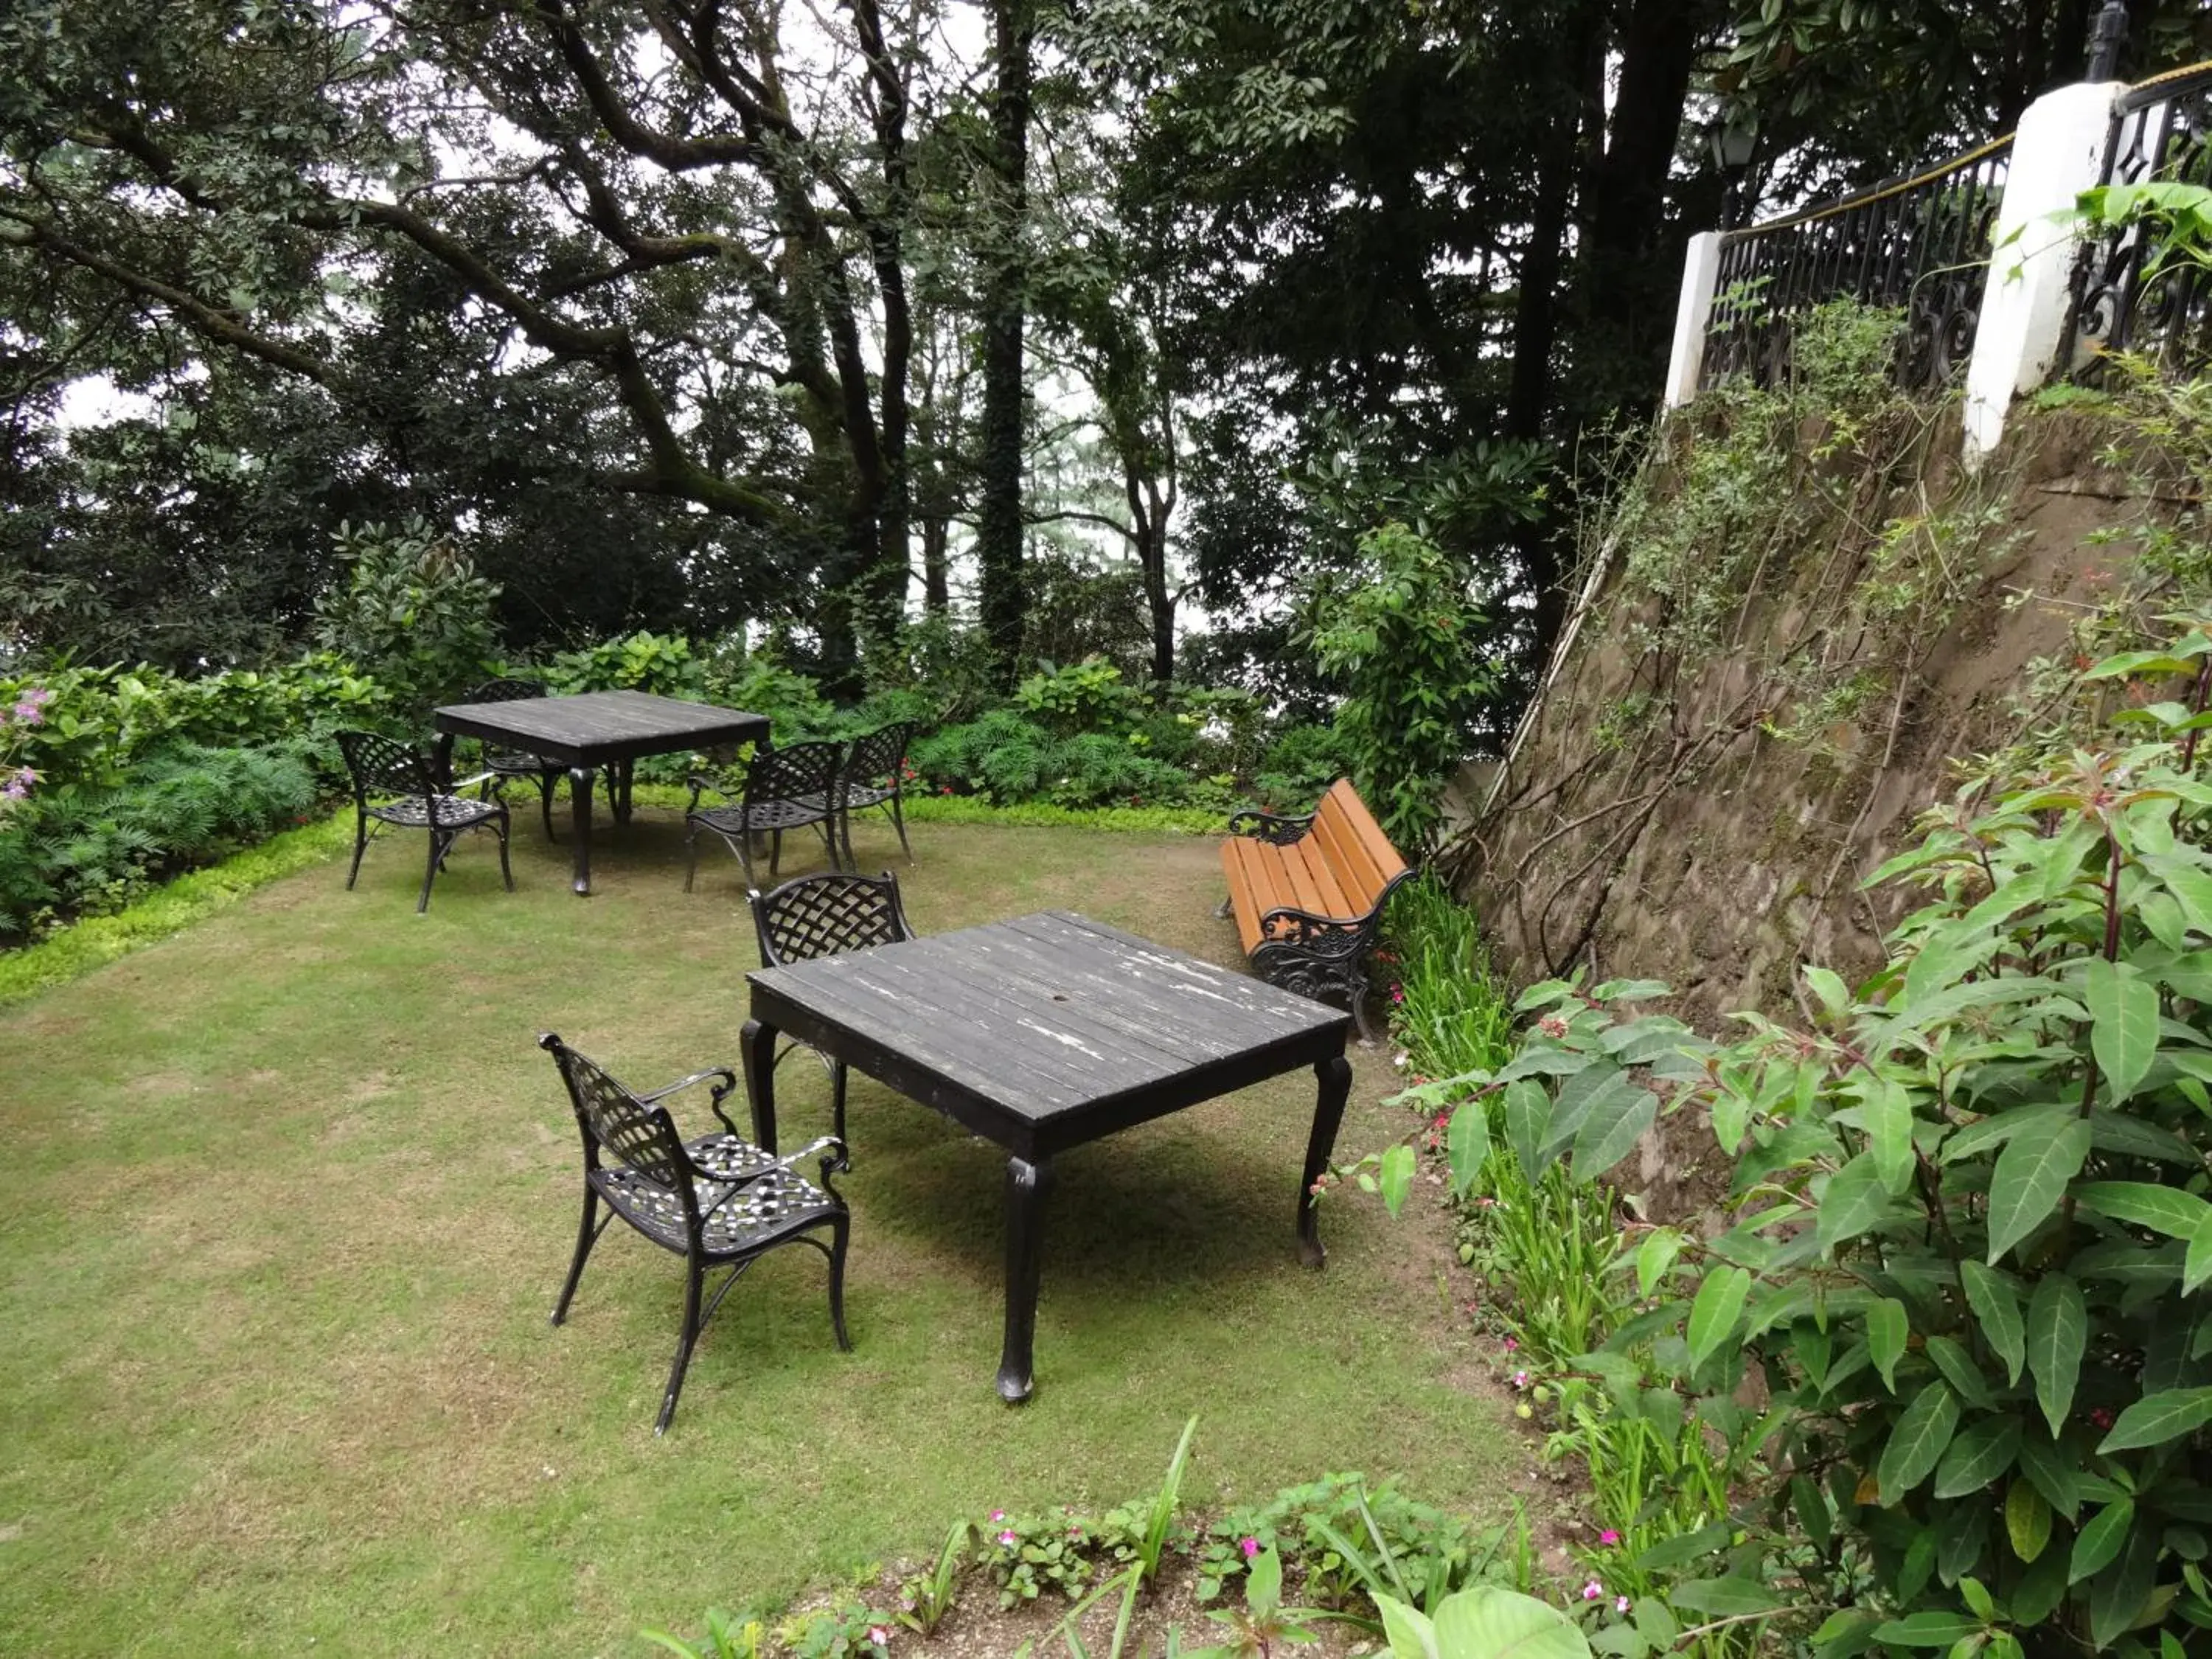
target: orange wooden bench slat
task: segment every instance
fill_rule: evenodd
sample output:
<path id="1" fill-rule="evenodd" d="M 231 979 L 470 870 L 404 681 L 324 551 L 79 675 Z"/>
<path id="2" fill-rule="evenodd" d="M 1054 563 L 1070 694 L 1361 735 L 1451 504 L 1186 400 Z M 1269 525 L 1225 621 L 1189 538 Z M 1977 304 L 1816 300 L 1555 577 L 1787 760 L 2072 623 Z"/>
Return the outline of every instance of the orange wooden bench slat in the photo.
<path id="1" fill-rule="evenodd" d="M 1341 913 L 1346 915 L 1364 915 L 1382 890 L 1386 880 L 1356 835 L 1348 828 L 1332 799 L 1317 816 L 1309 839 L 1330 863 L 1340 883 L 1346 907 Z"/>

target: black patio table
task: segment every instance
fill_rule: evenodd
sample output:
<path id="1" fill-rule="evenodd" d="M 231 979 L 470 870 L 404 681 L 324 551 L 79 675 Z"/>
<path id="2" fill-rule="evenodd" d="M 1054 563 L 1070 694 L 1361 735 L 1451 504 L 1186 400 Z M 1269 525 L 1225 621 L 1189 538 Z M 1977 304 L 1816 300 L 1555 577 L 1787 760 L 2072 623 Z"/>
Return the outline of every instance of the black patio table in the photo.
<path id="1" fill-rule="evenodd" d="M 875 1078 L 1006 1149 L 1006 1305 L 998 1392 L 1011 1403 L 1030 1396 L 1043 1215 L 1058 1153 L 1306 1065 L 1320 1083 L 1295 1211 L 1302 1257 L 1314 1267 L 1324 1261 L 1311 1188 L 1329 1159 L 1349 1091 L 1348 1014 L 1073 913 L 1051 911 L 750 973 L 750 1012 L 741 1038 L 756 1140 L 775 1149 L 774 1058 L 779 1034 L 788 1034 Z"/>
<path id="2" fill-rule="evenodd" d="M 450 777 L 450 755 L 456 736 L 468 736 L 566 764 L 571 781 L 574 891 L 580 896 L 590 893 L 590 835 L 594 778 L 600 767 L 611 767 L 608 802 L 618 823 L 630 817 L 632 763 L 639 757 L 768 739 L 770 722 L 763 715 L 630 690 L 619 690 L 505 702 L 451 705 L 434 710 L 434 725 L 442 735 L 439 760 Z"/>

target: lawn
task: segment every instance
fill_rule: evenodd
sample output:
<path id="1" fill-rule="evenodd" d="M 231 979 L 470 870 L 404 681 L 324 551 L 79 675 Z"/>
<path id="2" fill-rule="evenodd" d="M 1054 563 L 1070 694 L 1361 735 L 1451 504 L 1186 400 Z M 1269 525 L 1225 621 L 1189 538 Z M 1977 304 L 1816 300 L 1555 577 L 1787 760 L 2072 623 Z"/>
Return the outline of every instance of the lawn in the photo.
<path id="1" fill-rule="evenodd" d="M 1047 1243 L 1034 1401 L 1010 1410 L 991 1389 L 1000 1331 L 1000 1155 L 856 1073 L 848 1355 L 832 1346 L 817 1255 L 781 1251 L 738 1287 L 701 1343 L 671 1435 L 650 1433 L 680 1313 L 681 1265 L 617 1226 L 600 1244 L 565 1328 L 545 1322 L 573 1243 L 579 1176 L 573 1119 L 535 1034 L 551 1028 L 641 1087 L 735 1057 L 753 948 L 735 864 L 715 848 L 693 896 L 682 893 L 680 826 L 645 810 L 595 852 L 596 896 L 568 894 L 566 857 L 517 813 L 516 894 L 502 893 L 489 841 L 464 842 L 423 918 L 413 915 L 420 838 L 380 844 L 352 894 L 328 863 L 284 879 L 176 937 L 0 1016 L 9 1189 L 0 1215 L 0 1646 L 24 1654 L 636 1653 L 641 1625 L 694 1626 L 704 1605 L 766 1602 L 939 1540 L 951 1518 L 993 1507 L 1115 1501 L 1153 1484 L 1185 1417 L 1203 1418 L 1189 1491 L 1199 1501 L 1260 1494 L 1335 1468 L 1400 1474 L 1423 1497 L 1498 1514 L 1512 1440 L 1467 1378 L 1466 1342 L 1444 1316 L 1441 1224 L 1332 1197 L 1325 1273 L 1298 1267 L 1291 1221 L 1313 1085 L 1286 1079 L 1083 1149 L 1062 1160 Z M 943 823 L 919 826 L 908 908 L 922 931 L 1066 906 L 1225 963 L 1237 958 L 1206 840 Z M 1386 1057 L 1360 1050 L 1340 1154 L 1400 1131 Z M 794 1060 L 780 1092 L 787 1145 L 827 1127 L 820 1068 Z M 896 853 L 886 831 L 857 829 L 864 862 Z"/>

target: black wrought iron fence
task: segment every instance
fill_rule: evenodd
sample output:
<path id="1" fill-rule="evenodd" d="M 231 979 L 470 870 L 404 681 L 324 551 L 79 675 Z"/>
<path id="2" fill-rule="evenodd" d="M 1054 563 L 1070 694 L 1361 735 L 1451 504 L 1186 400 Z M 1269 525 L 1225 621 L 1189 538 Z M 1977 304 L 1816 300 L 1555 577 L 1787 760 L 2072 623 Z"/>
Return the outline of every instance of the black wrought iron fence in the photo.
<path id="1" fill-rule="evenodd" d="M 2212 362 L 2212 289 L 2203 266 L 2187 258 L 2157 258 L 2156 240 L 2140 222 L 2086 243 L 2075 268 L 2071 335 L 2075 372 L 2094 379 L 2103 355 L 2121 349 L 2144 353 L 2169 371 L 2195 369 Z M 2099 182 L 2109 185 L 2163 180 L 2212 185 L 2212 63 L 2183 68 L 2130 88 L 2118 100 Z"/>
<path id="2" fill-rule="evenodd" d="M 1819 305 L 1845 298 L 1904 310 L 1906 319 L 1896 369 L 1900 383 L 1914 388 L 1939 388 L 1963 373 L 1973 343 L 1994 222 L 2011 161 L 2012 137 L 2009 133 L 1917 174 L 1725 235 L 1700 372 L 1701 386 L 1736 374 L 1773 386 L 1788 373 L 1795 330 L 1804 315 Z"/>

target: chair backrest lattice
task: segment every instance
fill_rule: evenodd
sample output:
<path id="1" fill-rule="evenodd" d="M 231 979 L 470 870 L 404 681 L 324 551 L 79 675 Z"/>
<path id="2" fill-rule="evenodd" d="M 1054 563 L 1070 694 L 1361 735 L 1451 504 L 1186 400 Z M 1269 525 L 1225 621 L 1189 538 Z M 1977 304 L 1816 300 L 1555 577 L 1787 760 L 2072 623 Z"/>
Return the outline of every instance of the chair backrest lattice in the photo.
<path id="1" fill-rule="evenodd" d="M 797 878 L 767 893 L 749 894 L 763 964 L 772 967 L 889 944 L 914 937 L 904 916 L 895 877 L 887 872 L 878 877 L 832 872 Z"/>
<path id="2" fill-rule="evenodd" d="M 465 699 L 470 702 L 499 702 L 544 698 L 548 694 L 545 687 L 541 682 L 514 677 L 500 677 L 487 681 L 471 690 Z"/>
<path id="3" fill-rule="evenodd" d="M 841 755 L 840 744 L 817 741 L 757 750 L 748 765 L 744 793 L 748 803 L 818 797 L 826 800 L 836 781 Z"/>
<path id="4" fill-rule="evenodd" d="M 908 749 L 918 727 L 915 722 L 896 722 L 854 740 L 839 779 L 842 788 L 896 788 L 900 782 Z"/>
<path id="5" fill-rule="evenodd" d="M 663 1108 L 649 1107 L 592 1060 L 564 1045 L 556 1034 L 542 1035 L 538 1043 L 555 1056 L 568 1091 L 590 1163 L 596 1151 L 601 1149 L 643 1178 L 667 1190 L 684 1195 L 687 1212 L 692 1205 L 682 1146 L 669 1113 Z"/>
<path id="6" fill-rule="evenodd" d="M 365 804 L 370 797 L 400 796 L 426 798 L 436 793 L 432 769 L 419 750 L 408 744 L 377 733 L 343 730 L 335 736 L 349 771 L 357 803 Z"/>

